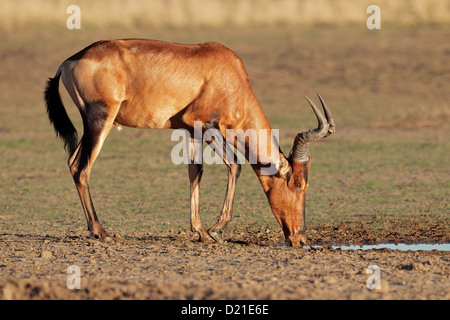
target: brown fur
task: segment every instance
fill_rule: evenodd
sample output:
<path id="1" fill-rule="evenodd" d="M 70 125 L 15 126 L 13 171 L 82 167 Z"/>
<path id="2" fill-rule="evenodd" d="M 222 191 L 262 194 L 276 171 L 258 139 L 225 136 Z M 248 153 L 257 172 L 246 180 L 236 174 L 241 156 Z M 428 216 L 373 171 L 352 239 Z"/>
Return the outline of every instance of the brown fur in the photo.
<path id="1" fill-rule="evenodd" d="M 190 44 L 181 44 L 139 39 L 98 41 L 72 56 L 62 63 L 57 73 L 82 115 L 84 127 L 84 135 L 75 151 L 71 154 L 68 163 L 75 182 L 90 230 L 102 240 L 107 234 L 98 221 L 89 192 L 89 176 L 91 168 L 112 126 L 117 125 L 138 128 L 184 128 L 193 133 L 194 121 L 201 121 L 217 127 L 226 139 L 226 129 L 270 129 L 270 125 L 255 97 L 250 85 L 247 73 L 240 58 L 225 46 L 216 43 Z M 262 164 L 258 161 L 252 166 L 261 183 L 276 218 L 282 227 L 288 244 L 297 245 L 304 242 L 304 215 L 306 186 L 310 164 L 291 162 L 280 153 L 279 172 L 274 175 L 261 175 Z M 189 174 L 191 189 L 191 226 L 200 236 L 200 240 L 210 240 L 221 241 L 221 231 L 231 219 L 235 186 L 240 170 L 240 164 L 228 164 L 228 186 L 220 219 L 208 232 L 202 227 L 199 216 L 199 186 L 203 170 L 202 165 L 189 164 Z M 253 151 L 247 141 L 247 155 L 252 152 L 259 155 L 260 144 Z M 269 136 L 270 145 L 279 145 L 273 136 Z"/>

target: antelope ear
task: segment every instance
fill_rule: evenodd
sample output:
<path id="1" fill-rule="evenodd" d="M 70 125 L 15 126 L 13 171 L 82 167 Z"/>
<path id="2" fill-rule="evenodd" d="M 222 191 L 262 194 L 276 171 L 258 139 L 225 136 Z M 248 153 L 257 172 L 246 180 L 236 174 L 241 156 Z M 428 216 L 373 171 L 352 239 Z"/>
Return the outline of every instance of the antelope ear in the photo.
<path id="1" fill-rule="evenodd" d="M 278 169 L 278 174 L 281 176 L 286 176 L 292 169 L 290 165 L 288 160 L 286 158 L 283 153 L 280 152 L 279 155 L 279 160 L 277 165 Z"/>

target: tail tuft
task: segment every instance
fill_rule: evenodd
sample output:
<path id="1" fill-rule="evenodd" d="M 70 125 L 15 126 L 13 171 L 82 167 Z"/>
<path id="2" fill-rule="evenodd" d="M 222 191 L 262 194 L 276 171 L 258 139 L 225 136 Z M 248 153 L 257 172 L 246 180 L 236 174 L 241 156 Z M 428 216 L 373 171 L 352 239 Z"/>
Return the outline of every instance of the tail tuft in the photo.
<path id="1" fill-rule="evenodd" d="M 57 135 L 64 141 L 64 146 L 70 156 L 75 152 L 78 142 L 78 135 L 76 130 L 67 114 L 61 99 L 58 88 L 59 86 L 60 72 L 58 72 L 54 78 L 49 78 L 45 91 L 44 96 L 47 108 L 47 113 L 50 121 L 53 125 Z"/>

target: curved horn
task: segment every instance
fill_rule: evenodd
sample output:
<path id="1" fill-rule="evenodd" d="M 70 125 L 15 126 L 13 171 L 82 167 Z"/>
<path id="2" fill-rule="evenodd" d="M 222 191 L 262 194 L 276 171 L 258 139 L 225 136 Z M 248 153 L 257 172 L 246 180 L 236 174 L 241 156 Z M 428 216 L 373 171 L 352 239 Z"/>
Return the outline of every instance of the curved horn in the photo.
<path id="1" fill-rule="evenodd" d="M 300 162 L 307 162 L 309 159 L 309 143 L 316 140 L 326 137 L 331 134 L 335 132 L 335 123 L 333 119 L 330 111 L 326 104 L 320 95 L 318 94 L 319 99 L 322 105 L 325 116 L 320 111 L 308 97 L 305 97 L 309 103 L 315 114 L 317 118 L 318 122 L 318 128 L 311 130 L 302 132 L 297 135 L 295 139 L 292 151 L 292 155 L 294 159 Z"/>

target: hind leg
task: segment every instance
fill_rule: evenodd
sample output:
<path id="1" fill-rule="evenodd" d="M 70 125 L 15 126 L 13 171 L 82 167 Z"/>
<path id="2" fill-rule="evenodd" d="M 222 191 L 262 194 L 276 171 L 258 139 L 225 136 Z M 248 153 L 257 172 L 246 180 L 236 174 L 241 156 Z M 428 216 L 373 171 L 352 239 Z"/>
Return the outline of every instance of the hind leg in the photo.
<path id="1" fill-rule="evenodd" d="M 103 241 L 107 235 L 106 231 L 100 223 L 96 214 L 90 193 L 89 184 L 90 173 L 92 166 L 100 151 L 104 141 L 112 127 L 115 116 L 108 116 L 107 108 L 104 105 L 98 104 L 88 106 L 82 114 L 84 126 L 84 134 L 76 150 L 70 158 L 68 164 L 75 183 L 86 218 L 89 230 L 96 236 Z"/>
<path id="2" fill-rule="evenodd" d="M 206 242 L 212 241 L 212 239 L 206 231 L 202 225 L 200 218 L 199 211 L 199 191 L 200 183 L 203 172 L 203 165 L 200 163 L 194 163 L 194 144 L 195 142 L 193 138 L 191 138 L 189 148 L 190 146 L 191 163 L 188 164 L 188 169 L 190 184 L 190 210 L 191 214 L 190 216 L 191 230 L 198 233 L 199 237 L 199 241 Z"/>

